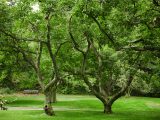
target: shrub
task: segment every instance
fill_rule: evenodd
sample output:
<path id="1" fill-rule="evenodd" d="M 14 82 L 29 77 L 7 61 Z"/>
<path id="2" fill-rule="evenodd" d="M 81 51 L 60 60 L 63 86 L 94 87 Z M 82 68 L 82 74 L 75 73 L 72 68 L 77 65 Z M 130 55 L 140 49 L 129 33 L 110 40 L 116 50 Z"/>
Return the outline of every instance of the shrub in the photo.
<path id="1" fill-rule="evenodd" d="M 14 92 L 8 88 L 0 88 L 0 94 L 10 94 Z"/>

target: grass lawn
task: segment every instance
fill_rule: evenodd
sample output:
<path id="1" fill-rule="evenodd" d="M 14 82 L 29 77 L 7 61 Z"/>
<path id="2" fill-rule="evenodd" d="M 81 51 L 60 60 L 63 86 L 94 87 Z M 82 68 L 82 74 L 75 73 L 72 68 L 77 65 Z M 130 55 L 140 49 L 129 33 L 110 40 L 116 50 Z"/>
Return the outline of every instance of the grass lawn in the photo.
<path id="1" fill-rule="evenodd" d="M 160 98 L 135 97 L 124 97 L 115 102 L 113 106 L 113 110 L 114 114 L 108 115 L 103 114 L 103 107 L 101 102 L 94 97 L 92 96 L 67 95 L 58 95 L 58 102 L 54 104 L 53 105 L 55 109 L 56 116 L 52 117 L 46 116 L 43 112 L 43 110 L 10 110 L 10 108 L 15 107 L 20 107 L 33 108 L 31 107 L 42 108 L 43 106 L 43 99 L 44 99 L 43 95 L 12 95 L 7 97 L 8 100 L 12 100 L 14 101 L 10 104 L 6 106 L 10 107 L 8 111 L 0 111 L 0 120 L 160 120 Z"/>

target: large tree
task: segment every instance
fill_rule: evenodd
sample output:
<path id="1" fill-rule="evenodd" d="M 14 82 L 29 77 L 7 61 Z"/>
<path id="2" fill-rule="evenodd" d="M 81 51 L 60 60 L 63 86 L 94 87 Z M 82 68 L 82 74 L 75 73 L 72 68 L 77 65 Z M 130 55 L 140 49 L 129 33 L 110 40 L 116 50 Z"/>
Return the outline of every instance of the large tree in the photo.
<path id="1" fill-rule="evenodd" d="M 63 57 L 59 55 L 59 52 L 63 46 L 68 44 L 66 37 L 65 24 L 66 20 L 65 17 L 67 14 L 63 11 L 69 8 L 66 4 L 66 7 L 63 2 L 52 1 L 48 1 L 44 2 L 42 1 L 38 1 L 22 0 L 14 3 L 11 1 L 7 5 L 5 1 L 1 4 L 5 7 L 4 8 L 8 14 L 2 13 L 6 17 L 2 20 L 4 25 L 0 30 L 3 38 L 7 39 L 3 41 L 3 48 L 9 48 L 9 50 L 14 51 L 21 55 L 24 60 L 31 66 L 37 75 L 37 79 L 42 91 L 46 97 L 45 101 L 45 105 L 46 109 L 48 115 L 54 115 L 51 103 L 55 100 L 56 95 L 55 97 L 58 82 L 62 79 L 60 68 L 61 64 L 59 61 L 62 61 Z M 9 28 L 4 24 L 11 24 Z M 64 9 L 61 9 L 61 4 L 64 5 Z M 11 20 L 9 21 L 6 19 L 7 18 Z"/>
<path id="2" fill-rule="evenodd" d="M 15 2 L 11 1 L 6 4 L 6 0 L 3 0 L 2 5 L 2 9 L 1 11 L 3 16 L 0 19 L 3 23 L 0 28 L 1 36 L 1 50 L 13 51 L 27 62 L 29 66 L 33 68 L 37 76 L 39 84 L 46 98 L 45 102 L 48 111 L 47 114 L 52 115 L 54 114 L 51 103 L 53 99 L 52 95 L 56 92 L 57 85 L 63 78 L 69 75 L 76 75 L 77 78 L 84 81 L 94 95 L 104 103 L 104 113 L 112 113 L 112 105 L 118 98 L 122 96 L 135 78 L 139 73 L 141 69 L 147 69 L 144 66 L 154 63 L 156 66 L 159 62 L 159 52 L 160 44 L 159 39 L 160 35 L 159 20 L 159 2 L 156 0 L 150 0 L 146 1 L 142 0 L 137 1 L 135 0 L 114 0 L 110 1 L 106 0 L 67 0 L 55 1 L 50 0 L 46 1 L 40 0 L 36 1 L 22 0 Z"/>
<path id="3" fill-rule="evenodd" d="M 77 3 L 72 11 L 71 16 L 69 20 L 69 25 L 68 29 L 75 50 L 81 54 L 79 68 L 81 68 L 77 71 L 79 75 L 84 81 L 92 92 L 97 98 L 103 102 L 104 106 L 104 113 L 112 113 L 111 106 L 117 99 L 123 95 L 132 82 L 137 73 L 140 69 L 138 65 L 141 64 L 141 59 L 143 54 L 147 54 L 148 55 L 153 54 L 158 55 L 157 51 L 159 50 L 159 28 L 157 20 L 159 15 L 158 8 L 154 6 L 153 1 L 130 1 L 124 0 L 120 1 L 115 0 L 111 1 L 80 1 Z M 115 94 L 109 94 L 110 92 L 116 86 L 115 84 L 119 81 L 124 84 L 120 88 L 113 92 Z M 142 53 L 144 52 L 149 52 L 147 53 Z"/>

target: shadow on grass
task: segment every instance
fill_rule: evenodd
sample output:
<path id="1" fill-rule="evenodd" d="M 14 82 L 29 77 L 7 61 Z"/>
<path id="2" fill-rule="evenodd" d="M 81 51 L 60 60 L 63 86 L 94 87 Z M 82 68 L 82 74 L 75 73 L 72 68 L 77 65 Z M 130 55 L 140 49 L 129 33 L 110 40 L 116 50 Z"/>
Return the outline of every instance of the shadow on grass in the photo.
<path id="1" fill-rule="evenodd" d="M 40 106 L 41 104 L 41 106 L 45 103 L 43 101 L 39 100 L 17 100 L 15 101 L 14 101 L 8 104 L 10 106 L 18 106 L 16 107 L 23 106 Z"/>
<path id="2" fill-rule="evenodd" d="M 137 111 L 133 110 L 127 111 L 128 110 L 124 111 L 116 111 L 112 114 L 104 114 L 103 112 L 99 111 L 55 111 L 56 115 L 55 117 L 54 115 L 54 119 L 57 120 L 159 120 L 160 118 L 160 111 Z M 41 118 L 46 118 L 46 117 L 48 118 L 48 116 L 47 116 L 43 113 L 43 111 L 33 111 L 35 112 L 30 111 L 29 113 L 29 110 L 27 114 L 30 115 L 35 116 L 33 115 L 38 116 Z"/>
<path id="3" fill-rule="evenodd" d="M 160 111 L 116 111 L 112 114 L 104 114 L 103 112 L 93 111 L 70 111 L 64 112 L 65 111 L 61 112 L 56 112 L 57 114 L 56 118 L 58 119 L 56 120 L 58 120 L 59 117 L 60 119 L 65 116 L 65 119 L 64 120 L 66 119 L 67 120 L 71 119 L 76 120 L 158 120 L 160 119 L 160 115 L 159 113 Z"/>
<path id="4" fill-rule="evenodd" d="M 45 115 L 43 111 L 0 111 L 0 120 L 35 120 L 70 120 L 159 120 L 160 116 L 159 113 L 160 111 L 116 111 L 112 114 L 108 115 L 98 111 L 56 111 L 56 116 L 50 117 Z"/>

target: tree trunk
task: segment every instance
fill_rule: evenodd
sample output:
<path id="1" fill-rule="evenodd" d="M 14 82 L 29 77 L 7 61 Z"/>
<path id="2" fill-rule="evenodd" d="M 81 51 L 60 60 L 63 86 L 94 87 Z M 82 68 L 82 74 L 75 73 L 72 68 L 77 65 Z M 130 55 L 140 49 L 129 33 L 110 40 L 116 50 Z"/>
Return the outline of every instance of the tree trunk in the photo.
<path id="1" fill-rule="evenodd" d="M 113 113 L 112 112 L 112 105 L 104 103 L 104 113 L 109 114 Z"/>
<path id="2" fill-rule="evenodd" d="M 53 88 L 49 89 L 47 92 L 46 90 L 45 96 L 46 94 L 46 99 L 47 103 L 55 103 L 56 101 L 56 90 Z"/>
<path id="3" fill-rule="evenodd" d="M 100 93 L 96 93 L 95 96 L 103 103 L 104 107 L 104 111 L 102 111 L 106 114 L 111 114 L 112 112 L 112 104 L 110 104 L 110 101 L 109 97 L 106 96 L 108 95 L 104 95 L 107 97 L 103 97 L 105 96 L 103 95 Z"/>
<path id="4" fill-rule="evenodd" d="M 50 100 L 51 103 L 55 103 L 57 101 L 56 98 L 56 90 L 52 89 L 51 89 L 50 93 L 51 91 L 50 95 L 51 93 Z"/>
<path id="5" fill-rule="evenodd" d="M 45 94 L 45 103 L 44 110 L 47 115 L 51 116 L 55 115 L 52 107 L 51 97 L 49 92 Z"/>
<path id="6" fill-rule="evenodd" d="M 104 97 L 108 96 L 106 94 L 105 88 L 104 90 L 104 86 L 100 81 L 99 84 L 99 91 Z"/>

